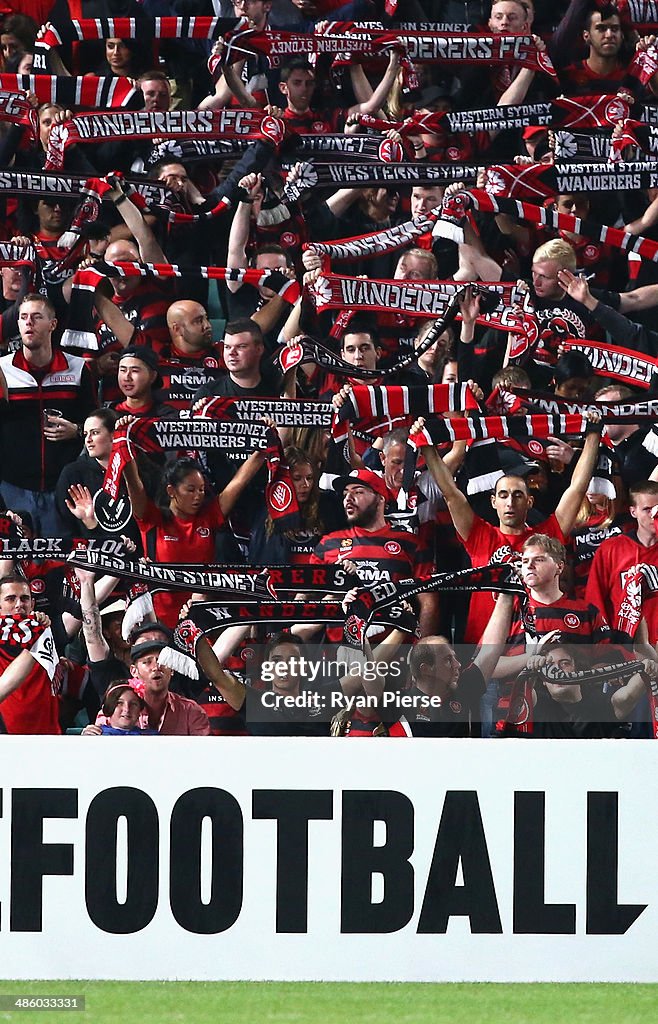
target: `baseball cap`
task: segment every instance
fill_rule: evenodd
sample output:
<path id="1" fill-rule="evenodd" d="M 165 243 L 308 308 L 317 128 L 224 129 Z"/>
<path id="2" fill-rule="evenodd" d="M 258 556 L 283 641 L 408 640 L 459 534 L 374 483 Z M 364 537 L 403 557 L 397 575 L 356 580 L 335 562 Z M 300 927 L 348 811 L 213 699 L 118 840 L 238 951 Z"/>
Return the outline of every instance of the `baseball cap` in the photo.
<path id="1" fill-rule="evenodd" d="M 529 125 L 523 129 L 522 137 L 524 141 L 535 137 L 536 135 L 548 132 L 548 126 Z"/>
<path id="2" fill-rule="evenodd" d="M 134 627 L 131 631 L 131 638 L 134 646 L 137 643 L 138 639 L 146 633 L 155 630 L 160 631 L 166 639 L 166 644 L 173 643 L 173 633 L 169 627 L 158 621 L 145 621 Z"/>
<path id="3" fill-rule="evenodd" d="M 375 493 L 389 500 L 390 494 L 385 482 L 384 477 L 368 469 L 361 469 L 359 470 L 354 470 L 347 476 L 337 478 L 334 482 L 333 486 L 335 491 L 342 492 L 349 484 L 360 484 L 369 488 Z"/>
<path id="4" fill-rule="evenodd" d="M 447 84 L 434 84 L 428 86 L 421 91 L 416 102 L 416 106 L 421 109 L 427 108 L 440 101 L 445 100 L 453 101 L 450 89 Z"/>
<path id="5" fill-rule="evenodd" d="M 135 662 L 140 658 L 154 651 L 159 651 L 168 646 L 165 641 L 152 639 L 133 646 L 131 648 L 130 654 L 131 662 Z"/>
<path id="6" fill-rule="evenodd" d="M 152 349 L 147 346 L 137 346 L 133 345 L 128 347 L 121 352 L 119 359 L 119 364 L 124 358 L 129 357 L 138 359 L 146 365 L 148 369 L 156 372 L 157 376 L 152 387 L 163 387 L 163 381 L 160 372 L 160 365 L 158 356 Z"/>

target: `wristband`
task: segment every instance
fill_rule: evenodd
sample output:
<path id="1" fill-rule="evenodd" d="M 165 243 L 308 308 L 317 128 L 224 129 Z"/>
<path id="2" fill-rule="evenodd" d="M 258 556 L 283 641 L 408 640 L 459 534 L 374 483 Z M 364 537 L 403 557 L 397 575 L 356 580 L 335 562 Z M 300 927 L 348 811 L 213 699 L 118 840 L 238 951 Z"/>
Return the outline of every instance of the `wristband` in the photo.
<path id="1" fill-rule="evenodd" d="M 119 204 L 124 201 L 128 199 L 128 198 L 123 192 L 114 202 L 115 206 L 121 205 Z"/>

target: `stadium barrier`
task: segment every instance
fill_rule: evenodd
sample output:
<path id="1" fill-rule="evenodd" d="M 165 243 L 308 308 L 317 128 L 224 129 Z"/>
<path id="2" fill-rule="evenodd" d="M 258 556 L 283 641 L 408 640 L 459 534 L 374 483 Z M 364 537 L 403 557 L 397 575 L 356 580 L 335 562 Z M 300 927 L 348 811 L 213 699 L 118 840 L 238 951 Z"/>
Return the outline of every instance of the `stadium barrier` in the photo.
<path id="1" fill-rule="evenodd" d="M 388 741 L 153 738 L 138 744 L 73 738 L 3 737 L 0 746 L 0 975 L 5 978 L 236 979 L 394 981 L 658 981 L 655 870 L 657 855 L 655 744 L 638 741 Z"/>

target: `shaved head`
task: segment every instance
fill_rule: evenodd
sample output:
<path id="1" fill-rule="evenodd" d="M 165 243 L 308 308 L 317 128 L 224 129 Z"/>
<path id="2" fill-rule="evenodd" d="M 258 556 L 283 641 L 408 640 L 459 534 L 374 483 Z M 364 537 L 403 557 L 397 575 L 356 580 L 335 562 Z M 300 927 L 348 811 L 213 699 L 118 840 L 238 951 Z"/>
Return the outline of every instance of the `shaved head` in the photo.
<path id="1" fill-rule="evenodd" d="M 212 346 L 212 328 L 205 309 L 200 303 L 192 300 L 178 300 L 168 308 L 166 318 L 172 341 L 179 350 L 189 355 L 198 355 Z"/>

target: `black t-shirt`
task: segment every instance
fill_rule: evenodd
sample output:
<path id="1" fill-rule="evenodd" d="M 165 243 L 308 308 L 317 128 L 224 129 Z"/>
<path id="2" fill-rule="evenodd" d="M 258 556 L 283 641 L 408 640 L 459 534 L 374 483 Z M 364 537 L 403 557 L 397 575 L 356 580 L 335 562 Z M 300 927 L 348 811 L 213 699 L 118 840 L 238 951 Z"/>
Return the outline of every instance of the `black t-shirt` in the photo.
<path id="1" fill-rule="evenodd" d="M 330 736 L 330 719 L 344 706 L 345 700 L 341 686 L 337 681 L 329 681 L 321 684 L 315 683 L 301 684 L 299 690 L 299 699 L 305 702 L 304 706 L 287 706 L 280 700 L 276 703 L 271 686 L 265 689 L 248 686 L 246 700 L 246 723 L 248 732 L 252 735 L 263 736 Z"/>
<path id="2" fill-rule="evenodd" d="M 484 677 L 477 666 L 471 665 L 462 672 L 454 689 L 447 700 L 442 701 L 439 707 L 433 707 L 424 693 L 415 686 L 401 694 L 402 698 L 413 698 L 414 704 L 409 708 L 402 707 L 402 712 L 407 720 L 414 737 L 425 738 L 469 738 L 472 734 L 470 720 L 472 713 L 477 714 L 480 699 L 486 688 Z"/>
<path id="3" fill-rule="evenodd" d="M 589 684 L 582 687 L 582 699 L 577 703 L 562 703 L 553 699 L 544 686 L 539 687 L 533 717 L 533 736 L 537 738 L 589 739 L 606 738 L 619 738 L 630 733 L 630 724 L 617 721 L 611 702 L 612 691 L 604 693 L 600 687 Z"/>

